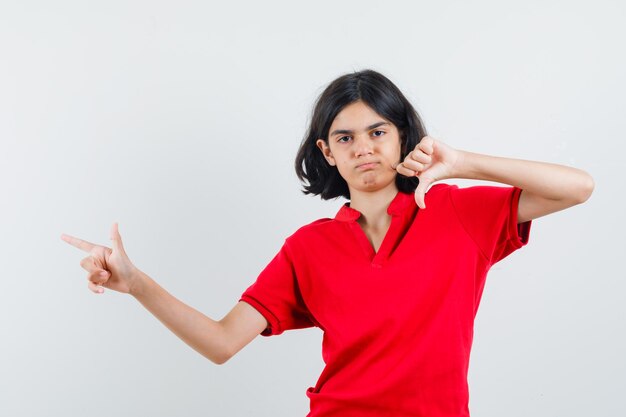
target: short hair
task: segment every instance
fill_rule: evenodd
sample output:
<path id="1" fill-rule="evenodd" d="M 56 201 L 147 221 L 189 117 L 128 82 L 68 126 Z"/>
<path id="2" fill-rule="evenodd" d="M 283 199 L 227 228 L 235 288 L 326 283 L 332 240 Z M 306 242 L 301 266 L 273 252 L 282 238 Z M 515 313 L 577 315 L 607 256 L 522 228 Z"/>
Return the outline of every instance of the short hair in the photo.
<path id="1" fill-rule="evenodd" d="M 349 104 L 361 100 L 377 113 L 394 124 L 399 131 L 401 142 L 401 161 L 407 156 L 427 133 L 422 120 L 415 109 L 398 88 L 386 77 L 375 71 L 367 69 L 341 76 L 330 83 L 316 100 L 308 130 L 301 143 L 295 161 L 296 176 L 304 183 L 302 193 L 307 194 L 320 195 L 321 199 L 328 200 L 342 196 L 350 200 L 348 184 L 341 176 L 336 166 L 329 165 L 316 143 L 317 139 L 322 139 L 328 143 L 328 134 L 333 121 L 339 112 Z M 396 174 L 395 183 L 399 190 L 408 193 L 414 192 L 419 182 L 418 177 L 407 177 Z"/>

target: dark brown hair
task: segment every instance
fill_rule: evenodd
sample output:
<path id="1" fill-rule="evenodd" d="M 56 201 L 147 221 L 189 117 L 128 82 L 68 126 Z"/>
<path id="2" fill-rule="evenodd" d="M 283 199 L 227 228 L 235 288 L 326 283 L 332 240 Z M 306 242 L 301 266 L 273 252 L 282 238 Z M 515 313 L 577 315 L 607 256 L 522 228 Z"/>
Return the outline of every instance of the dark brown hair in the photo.
<path id="1" fill-rule="evenodd" d="M 399 131 L 401 142 L 401 161 L 411 151 L 427 133 L 422 120 L 414 108 L 401 92 L 388 78 L 373 70 L 362 70 L 362 71 L 346 74 L 332 81 L 321 94 L 316 101 L 308 130 L 300 146 L 295 161 L 296 175 L 304 183 L 302 193 L 317 195 L 326 200 L 342 196 L 350 200 L 349 188 L 336 167 L 328 164 L 316 143 L 317 139 L 322 139 L 328 143 L 329 129 L 338 113 L 349 104 L 361 100 L 381 116 L 394 124 Z M 399 190 L 407 193 L 414 192 L 419 182 L 418 177 L 407 177 L 397 174 L 395 181 Z"/>

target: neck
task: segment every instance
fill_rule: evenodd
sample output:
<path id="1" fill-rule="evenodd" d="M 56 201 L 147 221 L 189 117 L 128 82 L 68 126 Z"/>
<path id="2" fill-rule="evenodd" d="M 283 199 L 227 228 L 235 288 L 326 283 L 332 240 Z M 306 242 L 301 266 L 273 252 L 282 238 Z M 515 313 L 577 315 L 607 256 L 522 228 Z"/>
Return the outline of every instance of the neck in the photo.
<path id="1" fill-rule="evenodd" d="M 361 216 L 358 220 L 359 224 L 377 229 L 387 227 L 391 219 L 387 212 L 388 207 L 398 192 L 397 188 L 394 183 L 393 187 L 388 187 L 384 189 L 373 192 L 366 192 L 354 190 L 350 190 L 350 207 L 360 212 Z"/>

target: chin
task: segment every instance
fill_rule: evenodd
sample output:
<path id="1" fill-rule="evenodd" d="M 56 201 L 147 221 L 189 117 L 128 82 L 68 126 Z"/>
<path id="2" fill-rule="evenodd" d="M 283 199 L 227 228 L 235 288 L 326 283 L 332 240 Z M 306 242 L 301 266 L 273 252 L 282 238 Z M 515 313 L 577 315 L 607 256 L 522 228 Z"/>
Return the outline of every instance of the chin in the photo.
<path id="1" fill-rule="evenodd" d="M 351 187 L 354 189 L 361 192 L 374 192 L 384 190 L 390 187 L 395 185 L 395 181 L 387 183 L 383 183 L 378 181 L 373 181 L 375 182 L 362 183 L 355 187 Z"/>

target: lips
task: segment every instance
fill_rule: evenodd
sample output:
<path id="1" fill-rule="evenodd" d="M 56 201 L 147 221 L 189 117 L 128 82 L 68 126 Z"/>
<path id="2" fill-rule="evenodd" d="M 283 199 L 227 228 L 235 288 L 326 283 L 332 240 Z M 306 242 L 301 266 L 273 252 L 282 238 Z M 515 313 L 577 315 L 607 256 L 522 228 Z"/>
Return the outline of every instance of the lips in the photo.
<path id="1" fill-rule="evenodd" d="M 355 168 L 363 170 L 371 169 L 375 168 L 379 163 L 377 162 L 373 162 L 373 161 L 371 162 L 367 162 L 360 164 Z"/>

